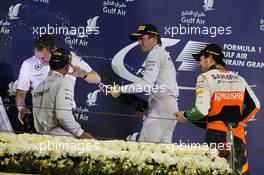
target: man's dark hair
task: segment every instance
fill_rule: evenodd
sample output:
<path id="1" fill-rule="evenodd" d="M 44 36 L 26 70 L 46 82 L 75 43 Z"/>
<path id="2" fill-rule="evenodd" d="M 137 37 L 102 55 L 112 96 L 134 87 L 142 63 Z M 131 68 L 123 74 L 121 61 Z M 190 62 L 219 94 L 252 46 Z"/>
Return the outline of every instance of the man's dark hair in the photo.
<path id="1" fill-rule="evenodd" d="M 71 64 L 71 62 L 72 56 L 70 51 L 66 49 L 61 48 L 57 48 L 56 50 L 51 53 L 51 57 L 49 63 L 51 71 L 52 70 L 56 70 L 60 69 L 64 67 L 68 64 L 72 65 Z"/>
<path id="2" fill-rule="evenodd" d="M 160 36 L 154 35 L 148 35 L 151 37 L 156 37 L 157 39 L 158 45 L 160 45 L 161 47 L 162 44 Z"/>
<path id="3" fill-rule="evenodd" d="M 54 38 L 50 35 L 46 34 L 42 35 L 41 36 L 36 38 L 33 43 L 33 47 L 37 49 L 39 51 L 43 50 L 45 48 L 50 52 L 52 52 L 55 48 L 56 47 Z"/>
<path id="4" fill-rule="evenodd" d="M 206 58 L 210 56 L 208 55 L 211 55 L 214 61 L 218 64 L 221 64 L 224 68 L 225 66 L 226 65 L 221 62 L 222 58 L 220 55 L 210 54 L 212 53 L 206 52 L 203 54 Z"/>
<path id="5" fill-rule="evenodd" d="M 157 37 L 158 41 L 158 43 L 161 47 L 162 44 L 160 36 Z"/>

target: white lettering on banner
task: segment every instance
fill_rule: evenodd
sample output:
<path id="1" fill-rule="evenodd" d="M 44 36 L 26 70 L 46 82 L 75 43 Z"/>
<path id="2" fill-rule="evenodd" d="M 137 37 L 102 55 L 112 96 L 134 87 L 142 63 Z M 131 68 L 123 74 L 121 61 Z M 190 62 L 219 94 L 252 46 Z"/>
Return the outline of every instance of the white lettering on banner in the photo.
<path id="1" fill-rule="evenodd" d="M 49 0 L 32 0 L 35 2 L 44 3 L 49 4 Z"/>
<path id="2" fill-rule="evenodd" d="M 214 95 L 214 100 L 219 102 L 223 100 L 243 100 L 244 98 L 244 93 L 242 92 L 232 92 L 234 93 L 226 92 L 216 92 Z"/>
<path id="3" fill-rule="evenodd" d="M 232 58 L 243 59 L 247 59 L 248 54 L 247 53 L 243 53 L 239 52 L 238 53 L 234 52 L 224 51 L 224 54 L 225 58 Z"/>
<path id="4" fill-rule="evenodd" d="M 75 115 L 76 120 L 80 120 L 87 121 L 89 120 L 89 116 L 85 114 L 79 113 L 74 113 L 74 117 Z"/>
<path id="5" fill-rule="evenodd" d="M 47 26 L 34 26 L 32 27 L 33 35 L 40 35 L 40 36 L 44 34 L 55 35 L 62 35 L 66 38 L 64 38 L 65 43 L 69 45 L 72 49 L 73 45 L 81 46 L 85 46 L 85 48 L 88 44 L 88 37 L 92 36 L 93 35 L 99 35 L 100 31 L 99 30 L 99 26 L 97 25 L 97 21 L 99 17 L 99 16 L 89 18 L 86 22 L 86 26 L 77 26 L 79 27 L 73 26 L 58 26 L 58 24 L 57 24 L 54 26 L 47 24 Z"/>
<path id="6" fill-rule="evenodd" d="M 224 44 L 224 45 L 223 49 L 226 50 L 238 51 L 245 52 L 256 52 L 256 50 L 254 46 L 237 45 L 231 44 Z"/>
<path id="7" fill-rule="evenodd" d="M 247 45 L 235 44 L 229 44 L 227 43 L 223 45 L 225 59 L 224 60 L 226 64 L 226 65 L 233 66 L 243 67 L 252 68 L 262 68 L 264 67 L 263 62 L 254 61 L 250 60 L 250 57 L 257 59 L 256 56 L 257 58 L 256 54 L 260 54 L 262 49 L 261 47 Z"/>
<path id="8" fill-rule="evenodd" d="M 205 24 L 205 20 L 201 19 L 195 19 L 194 17 L 190 18 L 182 17 L 181 20 L 182 23 L 193 24 L 198 24 L 202 25 Z"/>
<path id="9" fill-rule="evenodd" d="M 264 68 L 264 62 L 260 62 L 248 61 L 246 65 L 248 66 L 246 67 L 259 68 Z"/>
<path id="10" fill-rule="evenodd" d="M 262 19 L 260 19 L 260 30 L 263 31 L 264 31 L 264 20 Z"/>
<path id="11" fill-rule="evenodd" d="M 204 12 L 200 12 L 200 13 L 196 11 L 192 11 L 191 9 L 191 11 L 187 10 L 183 11 L 181 11 L 181 16 L 191 16 L 196 18 L 197 16 L 198 18 L 205 17 L 206 16 Z"/>
<path id="12" fill-rule="evenodd" d="M 244 67 L 245 63 L 245 61 L 243 60 L 238 60 L 226 59 L 224 60 L 226 64 L 226 65 L 233 66 L 235 66 Z"/>
<path id="13" fill-rule="evenodd" d="M 0 33 L 7 34 L 9 34 L 10 30 L 8 28 L 2 27 L 0 29 Z"/>
<path id="14" fill-rule="evenodd" d="M 164 33 L 165 35 L 169 35 L 171 37 L 178 37 L 178 35 L 207 35 L 213 38 L 222 35 L 230 35 L 232 32 L 232 27 L 230 26 L 206 26 L 206 20 L 205 18 L 206 16 L 204 12 L 201 12 L 189 10 L 184 10 L 186 11 L 181 11 L 181 15 L 180 13 L 181 19 L 180 18 L 181 22 L 178 26 L 164 26 L 165 31 Z M 206 5 L 205 3 L 204 7 L 206 10 L 204 11 L 208 11 L 210 9 L 207 3 Z"/>
<path id="15" fill-rule="evenodd" d="M 178 35 L 207 35 L 213 38 L 218 36 L 219 35 L 230 35 L 232 32 L 232 27 L 230 26 L 225 27 L 219 26 L 220 27 L 214 26 L 194 26 L 190 26 L 190 24 L 185 25 L 179 24 L 179 26 L 164 26 L 165 31 L 164 33 L 165 35 L 169 35 L 171 37 L 178 37 Z"/>
<path id="16" fill-rule="evenodd" d="M 264 68 L 264 62 L 260 62 L 250 61 L 245 62 L 244 60 L 236 60 L 228 59 L 224 59 L 224 60 L 226 64 L 226 65 L 233 66 L 241 67 L 245 67 L 245 66 L 249 68 Z"/>
<path id="17" fill-rule="evenodd" d="M 126 15 L 127 11 L 125 10 L 127 6 L 126 3 L 133 2 L 133 1 L 120 2 L 107 0 L 108 1 L 104 0 L 106 1 L 103 1 L 103 7 L 102 9 L 105 14 L 115 15 L 124 16 Z"/>
<path id="18" fill-rule="evenodd" d="M 74 115 L 76 120 L 80 120 L 87 121 L 89 120 L 89 117 L 86 113 L 90 112 L 89 111 L 89 109 L 85 107 L 78 106 L 76 109 L 77 110 L 73 113 Z"/>
<path id="19" fill-rule="evenodd" d="M 66 36 L 65 41 L 67 43 L 72 42 L 77 44 L 77 40 L 73 41 L 69 41 L 71 36 L 73 36 L 79 38 L 88 38 L 90 34 L 91 35 L 99 35 L 100 31 L 99 32 L 99 28 L 97 25 L 97 21 L 99 17 L 100 16 L 97 16 L 90 18 L 85 22 L 87 23 L 86 26 L 77 26 L 79 27 L 73 26 L 58 26 L 58 24 L 55 25 L 55 26 L 48 24 L 46 25 L 48 26 L 34 26 L 32 27 L 33 31 L 33 35 L 40 35 L 40 36 L 44 34 L 55 35 L 62 35 Z M 80 44 L 79 42 L 79 45 L 82 45 L 86 46 L 86 41 L 85 43 L 83 39 Z"/>
<path id="20" fill-rule="evenodd" d="M 72 39 L 70 37 L 66 37 L 65 39 L 65 43 L 71 45 L 77 45 L 78 43 L 78 38 Z"/>
<path id="21" fill-rule="evenodd" d="M 104 13 L 111 14 L 115 14 L 116 12 L 116 8 L 113 8 L 109 9 L 106 7 L 104 7 L 103 10 Z"/>
<path id="22" fill-rule="evenodd" d="M 232 52 L 224 51 L 224 54 L 225 58 L 233 58 L 235 56 L 235 52 Z"/>
<path id="23" fill-rule="evenodd" d="M 45 34 L 56 35 L 67 35 L 76 36 L 82 38 L 87 38 L 89 34 L 90 35 L 99 35 L 99 27 L 95 26 L 95 27 L 86 26 L 88 27 L 81 26 L 77 27 L 73 26 L 70 27 L 66 26 L 58 26 L 56 23 L 56 26 L 53 26 L 49 24 L 46 25 L 48 26 L 42 26 L 32 27 L 33 31 L 33 35 L 41 35 Z"/>
<path id="24" fill-rule="evenodd" d="M 88 44 L 88 42 L 82 39 L 81 38 L 78 45 L 81 46 L 87 46 Z"/>

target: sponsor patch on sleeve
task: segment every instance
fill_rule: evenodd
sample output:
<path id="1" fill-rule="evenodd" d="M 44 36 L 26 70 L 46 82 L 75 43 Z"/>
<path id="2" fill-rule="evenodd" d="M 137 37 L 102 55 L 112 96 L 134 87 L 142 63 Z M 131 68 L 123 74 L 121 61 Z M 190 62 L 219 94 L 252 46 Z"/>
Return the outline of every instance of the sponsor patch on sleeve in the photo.
<path id="1" fill-rule="evenodd" d="M 204 94 L 204 89 L 196 89 L 196 95 L 199 95 Z"/>

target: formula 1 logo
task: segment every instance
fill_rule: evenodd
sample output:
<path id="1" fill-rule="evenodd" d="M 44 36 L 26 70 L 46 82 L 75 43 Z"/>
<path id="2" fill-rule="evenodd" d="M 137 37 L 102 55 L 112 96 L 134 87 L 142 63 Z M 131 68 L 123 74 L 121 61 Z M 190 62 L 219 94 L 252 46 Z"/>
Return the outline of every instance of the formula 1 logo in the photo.
<path id="1" fill-rule="evenodd" d="M 178 69 L 180 71 L 195 71 L 197 69 L 198 65 L 196 60 L 192 58 L 192 53 L 197 53 L 208 44 L 210 44 L 205 42 L 192 41 L 188 41 L 184 48 L 181 52 L 178 57 L 175 61 L 180 62 L 182 62 Z"/>

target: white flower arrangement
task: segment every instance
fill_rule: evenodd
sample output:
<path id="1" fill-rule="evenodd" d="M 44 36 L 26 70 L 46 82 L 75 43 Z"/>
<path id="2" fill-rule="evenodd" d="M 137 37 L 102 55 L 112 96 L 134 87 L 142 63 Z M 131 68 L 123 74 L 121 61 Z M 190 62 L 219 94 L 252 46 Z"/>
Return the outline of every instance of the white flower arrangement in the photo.
<path id="1" fill-rule="evenodd" d="M 128 142 L 117 140 L 106 141 L 92 140 L 81 140 L 70 137 L 27 134 L 12 134 L 0 133 L 0 170 L 8 172 L 37 173 L 52 174 L 102 174 L 163 174 L 186 174 L 190 175 L 195 174 L 209 174 L 222 175 L 233 174 L 226 160 L 217 156 L 218 152 L 205 146 L 193 149 L 187 148 L 180 145 L 176 147 L 172 144 L 158 144 L 150 143 Z"/>

